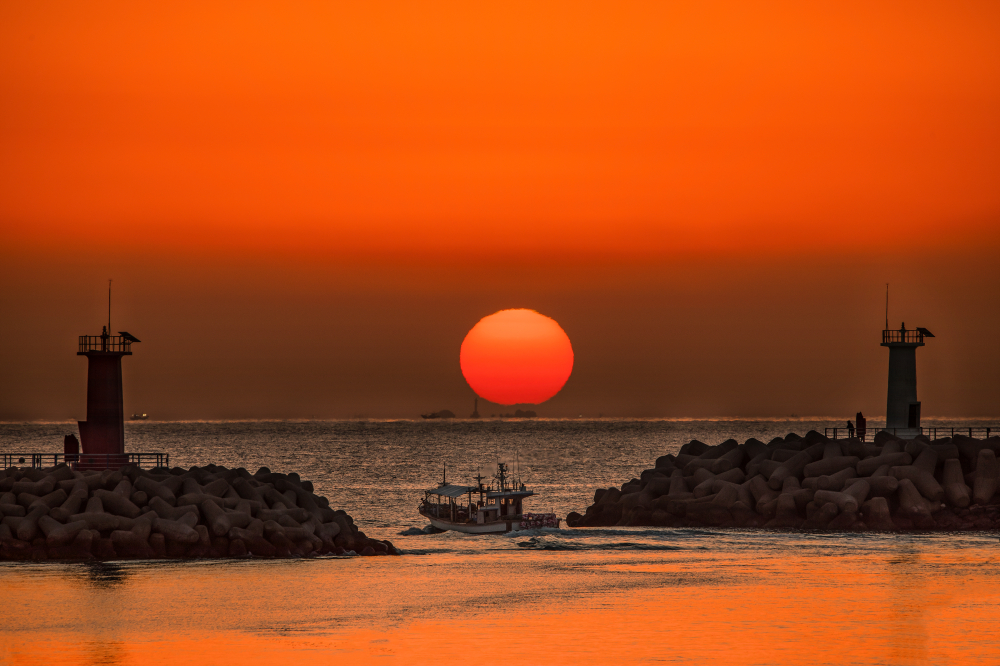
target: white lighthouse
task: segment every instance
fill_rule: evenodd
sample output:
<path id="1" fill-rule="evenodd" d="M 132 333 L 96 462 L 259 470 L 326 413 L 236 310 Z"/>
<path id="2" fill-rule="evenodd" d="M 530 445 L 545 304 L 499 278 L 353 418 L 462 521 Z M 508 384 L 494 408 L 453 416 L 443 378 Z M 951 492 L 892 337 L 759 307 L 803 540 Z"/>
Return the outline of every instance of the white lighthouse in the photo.
<path id="1" fill-rule="evenodd" d="M 924 337 L 935 337 L 926 328 L 906 329 L 904 322 L 898 330 L 883 329 L 881 346 L 889 348 L 888 386 L 886 420 L 886 428 L 900 437 L 910 439 L 920 434 L 920 418 L 921 404 L 917 399 L 916 364 L 915 352 L 918 347 L 924 346 Z"/>

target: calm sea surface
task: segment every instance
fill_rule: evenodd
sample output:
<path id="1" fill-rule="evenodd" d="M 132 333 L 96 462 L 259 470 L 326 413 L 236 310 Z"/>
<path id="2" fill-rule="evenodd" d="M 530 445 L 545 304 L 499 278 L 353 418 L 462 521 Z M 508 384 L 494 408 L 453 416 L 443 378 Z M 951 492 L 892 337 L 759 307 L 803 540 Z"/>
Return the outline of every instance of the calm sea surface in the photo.
<path id="1" fill-rule="evenodd" d="M 448 480 L 463 484 L 479 470 L 489 474 L 497 458 L 519 462 L 521 477 L 537 493 L 528 510 L 582 513 L 598 487 L 620 485 L 694 437 L 713 445 L 730 437 L 762 439 L 832 425 L 811 421 L 486 420 L 478 421 L 294 421 L 129 423 L 126 439 L 129 451 L 169 451 L 172 465 L 218 464 L 299 472 L 337 507 L 346 509 L 368 535 L 391 539 L 407 556 L 396 558 L 329 558 L 277 561 L 128 562 L 95 564 L 0 563 L 0 664 L 287 663 L 465 663 L 474 659 L 522 664 L 595 663 L 1000 664 L 1000 539 L 993 533 L 913 535 L 821 535 L 719 530 L 616 528 L 523 531 L 506 535 L 400 534 L 426 524 L 415 511 L 423 491 L 440 481 L 446 462 Z M 0 429 L 1 451 L 58 451 L 70 423 L 2 423 Z"/>

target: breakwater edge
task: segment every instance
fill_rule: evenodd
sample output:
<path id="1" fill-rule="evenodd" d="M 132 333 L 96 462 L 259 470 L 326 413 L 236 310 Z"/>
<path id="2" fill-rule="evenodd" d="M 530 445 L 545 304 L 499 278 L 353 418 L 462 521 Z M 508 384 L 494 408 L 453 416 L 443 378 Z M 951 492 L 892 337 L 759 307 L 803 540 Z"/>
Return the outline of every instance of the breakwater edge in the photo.
<path id="1" fill-rule="evenodd" d="M 331 509 L 326 498 L 313 494 L 313 484 L 294 473 L 285 475 L 262 468 L 252 475 L 243 468 L 231 469 L 210 465 L 202 467 L 144 470 L 129 464 L 117 470 L 75 471 L 64 464 L 49 468 L 11 468 L 0 472 L 0 560 L 98 560 L 175 558 L 278 557 L 329 555 L 398 555 L 391 542 L 367 538 L 345 511 Z"/>
<path id="2" fill-rule="evenodd" d="M 492 549 L 498 541 L 488 538 L 470 540 L 445 533 L 431 536 L 400 536 L 400 532 L 428 525 L 416 510 L 424 490 L 441 481 L 441 464 L 447 464 L 449 479 L 471 479 L 481 470 L 485 475 L 498 453 L 509 458 L 518 453 L 524 480 L 540 493 L 531 503 L 532 511 L 553 511 L 563 518 L 574 511 L 583 514 L 597 490 L 620 486 L 654 465 L 659 456 L 674 454 L 693 439 L 714 443 L 755 438 L 765 443 L 793 432 L 823 431 L 831 419 L 602 419 L 461 420 L 219 421 L 158 422 L 154 421 L 126 422 L 125 427 L 131 450 L 169 450 L 172 464 L 186 469 L 210 461 L 228 468 L 294 470 L 314 484 L 316 493 L 328 498 L 331 506 L 345 509 L 368 536 L 389 541 L 404 552 Z M 0 435 L 7 449 L 44 450 L 61 441 L 71 422 L 0 423 Z M 926 425 L 944 428 L 970 423 L 968 419 L 924 419 Z"/>
<path id="3" fill-rule="evenodd" d="M 712 447 L 696 439 L 683 446 L 678 453 L 660 456 L 653 467 L 618 488 L 598 489 L 584 516 L 574 512 L 567 517 L 569 526 L 698 526 L 849 531 L 958 530 L 992 530 L 1000 527 L 1000 468 L 996 455 L 1000 450 L 1000 436 L 981 440 L 960 435 L 932 441 L 924 436 L 905 441 L 885 432 L 878 433 L 871 444 L 856 438 L 832 440 L 813 430 L 802 437 L 794 433 L 772 439 L 767 445 L 754 437 L 741 444 L 732 438 Z"/>

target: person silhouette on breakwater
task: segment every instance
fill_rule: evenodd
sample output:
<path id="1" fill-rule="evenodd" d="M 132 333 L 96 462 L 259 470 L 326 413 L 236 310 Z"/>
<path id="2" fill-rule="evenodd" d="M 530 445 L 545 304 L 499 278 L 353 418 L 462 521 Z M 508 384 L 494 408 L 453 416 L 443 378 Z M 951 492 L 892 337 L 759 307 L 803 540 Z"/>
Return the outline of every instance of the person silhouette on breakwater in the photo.
<path id="1" fill-rule="evenodd" d="M 855 429 L 854 424 L 849 420 L 848 420 L 846 425 L 848 430 L 849 438 L 853 438 L 854 437 Z"/>
<path id="2" fill-rule="evenodd" d="M 856 415 L 857 436 L 862 440 L 860 441 L 865 441 L 866 431 L 866 420 L 861 411 L 859 411 Z"/>

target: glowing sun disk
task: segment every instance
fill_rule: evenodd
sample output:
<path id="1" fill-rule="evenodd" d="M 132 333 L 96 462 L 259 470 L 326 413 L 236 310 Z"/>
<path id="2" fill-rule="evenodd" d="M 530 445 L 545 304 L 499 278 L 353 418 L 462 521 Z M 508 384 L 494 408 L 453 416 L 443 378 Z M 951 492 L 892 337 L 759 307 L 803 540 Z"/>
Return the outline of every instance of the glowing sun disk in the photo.
<path id="1" fill-rule="evenodd" d="M 467 334 L 462 344 L 460 355 L 461 369 L 466 380 L 477 395 L 492 402 L 505 405 L 525 403 L 538 404 L 551 398 L 564 386 L 572 371 L 574 356 L 569 338 L 556 321 L 533 310 L 525 309 L 511 309 L 497 312 L 480 320 Z"/>

